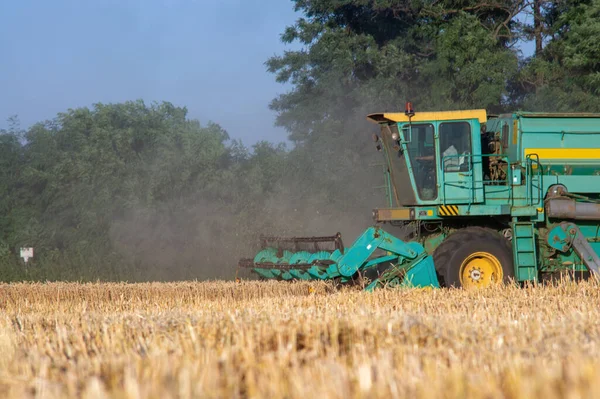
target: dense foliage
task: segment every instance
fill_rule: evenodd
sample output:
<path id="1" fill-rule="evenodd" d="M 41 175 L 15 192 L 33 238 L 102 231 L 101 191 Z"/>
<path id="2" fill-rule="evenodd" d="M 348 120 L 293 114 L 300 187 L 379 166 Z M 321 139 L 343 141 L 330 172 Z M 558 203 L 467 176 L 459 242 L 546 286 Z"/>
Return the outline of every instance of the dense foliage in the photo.
<path id="1" fill-rule="evenodd" d="M 141 102 L 129 102 L 124 104 L 102 105 L 68 111 L 49 122 L 37 124 L 24 133 L 15 128 L 0 135 L 3 189 L 0 240 L 0 260 L 5 279 L 20 278 L 25 271 L 15 255 L 21 246 L 35 247 L 35 256 L 27 272 L 31 278 L 165 279 L 223 275 L 223 252 L 235 234 L 242 241 L 248 241 L 248 222 L 255 213 L 254 207 L 279 179 L 285 151 L 267 143 L 256 144 L 253 156 L 237 142 L 230 141 L 226 132 L 214 123 L 204 126 L 186 118 L 186 110 L 165 103 L 148 106 Z"/>
<path id="2" fill-rule="evenodd" d="M 399 110 L 407 99 L 415 104 L 417 111 L 478 107 L 495 113 L 519 108 L 548 111 L 600 111 L 600 0 L 527 1 L 321 0 L 294 0 L 295 8 L 304 16 L 283 32 L 282 41 L 299 44 L 301 49 L 270 58 L 266 65 L 278 81 L 292 83 L 292 90 L 276 98 L 270 106 L 278 113 L 277 124 L 286 128 L 294 145 L 291 150 L 262 141 L 249 149 L 232 139 L 216 124 L 203 125 L 186 117 L 186 110 L 167 103 L 147 105 L 142 102 L 98 105 L 69 111 L 23 131 L 14 120 L 0 136 L 0 185 L 4 194 L 0 200 L 0 279 L 113 279 L 146 280 L 232 276 L 237 257 L 250 255 L 258 232 L 297 234 L 330 234 L 341 230 L 349 241 L 370 223 L 370 209 L 384 204 L 379 158 L 369 140 L 373 128 L 365 122 L 366 113 Z M 37 255 L 26 270 L 17 255 L 20 246 L 34 246 Z M 535 53 L 524 56 L 518 49 L 526 40 L 535 42 Z"/>

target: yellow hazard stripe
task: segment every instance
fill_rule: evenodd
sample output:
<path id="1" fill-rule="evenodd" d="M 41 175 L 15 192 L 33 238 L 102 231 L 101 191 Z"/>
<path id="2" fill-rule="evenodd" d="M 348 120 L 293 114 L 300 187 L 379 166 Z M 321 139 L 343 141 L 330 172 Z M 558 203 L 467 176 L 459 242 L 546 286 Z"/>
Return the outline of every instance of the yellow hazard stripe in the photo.
<path id="1" fill-rule="evenodd" d="M 558 160 L 579 159 L 600 159 L 600 149 L 596 148 L 547 148 L 528 148 L 524 150 L 526 156 L 529 155 L 537 154 L 540 159 L 548 159 L 546 160 L 554 159 Z"/>
<path id="2" fill-rule="evenodd" d="M 459 215 L 459 211 L 457 206 L 453 205 L 442 205 L 438 207 L 438 215 L 443 216 L 457 216 Z"/>

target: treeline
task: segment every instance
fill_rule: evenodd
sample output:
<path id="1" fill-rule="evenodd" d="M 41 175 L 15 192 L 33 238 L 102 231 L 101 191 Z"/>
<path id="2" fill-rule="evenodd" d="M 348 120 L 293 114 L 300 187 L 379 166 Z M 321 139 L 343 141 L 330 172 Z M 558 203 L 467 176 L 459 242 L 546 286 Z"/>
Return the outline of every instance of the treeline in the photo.
<path id="1" fill-rule="evenodd" d="M 293 83 L 293 90 L 276 98 L 270 106 L 278 113 L 277 124 L 287 129 L 293 148 L 262 142 L 247 149 L 215 124 L 203 125 L 187 118 L 186 110 L 167 103 L 147 105 L 142 102 L 102 104 L 67 112 L 23 131 L 15 124 L 0 135 L 1 186 L 4 194 L 0 200 L 0 279 L 162 280 L 234 276 L 237 257 L 252 255 L 258 234 L 268 232 L 283 234 L 330 234 L 341 231 L 349 242 L 370 223 L 371 208 L 385 204 L 380 160 L 369 139 L 373 128 L 364 121 L 367 113 L 401 110 L 405 101 L 412 101 L 417 111 L 481 107 L 495 113 L 518 109 L 546 111 L 600 111 L 600 0 L 572 1 L 489 1 L 295 0 L 295 6 L 304 16 L 283 32 L 282 41 L 300 43 L 302 48 L 267 60 L 267 68 L 281 82 Z M 35 247 L 35 257 L 26 269 L 17 254 L 21 246 Z M 524 56 L 517 48 L 526 41 L 534 43 L 533 55 Z"/>

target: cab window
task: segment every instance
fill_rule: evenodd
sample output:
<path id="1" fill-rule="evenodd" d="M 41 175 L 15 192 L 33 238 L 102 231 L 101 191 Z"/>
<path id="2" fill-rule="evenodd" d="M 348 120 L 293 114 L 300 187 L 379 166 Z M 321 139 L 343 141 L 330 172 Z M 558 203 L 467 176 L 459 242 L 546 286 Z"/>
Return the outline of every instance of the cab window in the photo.
<path id="1" fill-rule="evenodd" d="M 443 160 L 443 167 L 445 172 L 451 172 L 466 171 L 470 170 L 471 140 L 471 128 L 469 122 L 446 122 L 439 125 L 439 136 L 441 156 Z"/>
<path id="2" fill-rule="evenodd" d="M 413 124 L 404 128 L 409 129 L 411 138 L 407 145 L 408 152 L 418 195 L 421 200 L 433 200 L 437 198 L 436 157 L 434 143 L 434 126 L 431 124 Z"/>

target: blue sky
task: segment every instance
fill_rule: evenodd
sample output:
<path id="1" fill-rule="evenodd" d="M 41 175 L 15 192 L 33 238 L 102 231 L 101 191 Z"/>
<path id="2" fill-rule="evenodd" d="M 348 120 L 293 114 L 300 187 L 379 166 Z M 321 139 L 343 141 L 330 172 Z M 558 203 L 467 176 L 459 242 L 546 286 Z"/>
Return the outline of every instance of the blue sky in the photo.
<path id="1" fill-rule="evenodd" d="M 280 34 L 297 19 L 291 0 L 267 0 L 253 1 L 231 0 L 1 0 L 0 8 L 0 127 L 7 127 L 7 117 L 17 114 L 24 129 L 36 122 L 54 118 L 58 112 L 99 102 L 105 103 L 141 99 L 145 101 L 169 101 L 179 106 L 187 106 L 190 118 L 198 119 L 203 123 L 214 121 L 226 128 L 232 137 L 242 139 L 247 146 L 261 139 L 278 142 L 285 140 L 286 132 L 274 126 L 275 114 L 268 109 L 269 102 L 278 94 L 286 91 L 287 87 L 275 82 L 274 75 L 267 73 L 264 63 L 269 57 L 292 48 L 280 42 Z"/>

